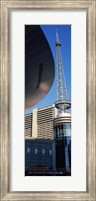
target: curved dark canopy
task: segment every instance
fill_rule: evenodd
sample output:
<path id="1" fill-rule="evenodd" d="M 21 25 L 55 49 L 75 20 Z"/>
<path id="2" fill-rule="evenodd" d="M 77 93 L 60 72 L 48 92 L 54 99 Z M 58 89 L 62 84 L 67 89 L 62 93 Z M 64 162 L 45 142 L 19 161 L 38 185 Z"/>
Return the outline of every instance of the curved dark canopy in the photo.
<path id="1" fill-rule="evenodd" d="M 47 40 L 42 30 L 39 25 L 25 25 L 25 107 L 26 109 L 31 107 L 37 103 L 47 94 L 50 89 L 54 79 L 55 70 L 54 66 L 54 62 L 51 50 Z"/>

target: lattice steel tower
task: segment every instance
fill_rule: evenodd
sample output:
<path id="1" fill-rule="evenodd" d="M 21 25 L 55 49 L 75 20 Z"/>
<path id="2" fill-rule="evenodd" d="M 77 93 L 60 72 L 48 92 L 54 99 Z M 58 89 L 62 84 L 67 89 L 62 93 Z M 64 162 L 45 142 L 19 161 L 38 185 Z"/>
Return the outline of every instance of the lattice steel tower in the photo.
<path id="1" fill-rule="evenodd" d="M 63 113 L 71 107 L 71 103 L 68 99 L 66 84 L 64 72 L 62 57 L 61 50 L 61 44 L 59 38 L 57 30 L 56 32 L 56 59 L 57 75 L 57 101 L 55 103 L 56 108 L 60 109 L 59 110 L 59 113 Z"/>
<path id="2" fill-rule="evenodd" d="M 64 71 L 62 58 L 61 51 L 61 44 L 59 40 L 58 33 L 57 31 L 56 33 L 56 58 L 57 76 L 57 100 L 55 103 L 55 107 L 57 108 L 55 118 L 53 119 L 54 135 L 56 154 L 55 156 L 56 160 L 56 164 L 55 164 L 57 172 L 58 171 L 63 171 L 65 175 L 71 175 L 71 114 L 69 109 L 69 111 L 67 110 L 71 107 L 71 103 L 68 99 L 67 91 L 66 86 Z"/>

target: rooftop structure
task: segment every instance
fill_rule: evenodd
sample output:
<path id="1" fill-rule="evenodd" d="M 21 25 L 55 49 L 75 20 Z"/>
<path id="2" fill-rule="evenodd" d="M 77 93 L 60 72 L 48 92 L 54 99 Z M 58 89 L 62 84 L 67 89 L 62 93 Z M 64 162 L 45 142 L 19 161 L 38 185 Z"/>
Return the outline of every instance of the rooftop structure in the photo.
<path id="1" fill-rule="evenodd" d="M 37 103 L 47 94 L 51 87 L 54 79 L 54 72 L 55 74 L 54 65 L 54 61 L 52 53 L 50 47 L 46 38 L 42 30 L 39 25 L 25 25 L 25 109 L 27 109 L 31 107 Z"/>

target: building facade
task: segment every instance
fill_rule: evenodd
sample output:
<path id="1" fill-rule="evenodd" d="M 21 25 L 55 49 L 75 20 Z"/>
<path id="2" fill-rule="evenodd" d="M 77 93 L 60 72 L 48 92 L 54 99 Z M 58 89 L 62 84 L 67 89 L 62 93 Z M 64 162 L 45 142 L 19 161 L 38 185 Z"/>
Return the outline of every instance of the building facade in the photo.
<path id="1" fill-rule="evenodd" d="M 63 113 L 56 116 L 58 117 L 55 117 L 53 121 L 54 123 L 54 138 L 55 142 L 56 158 L 56 168 L 59 172 L 61 170 L 71 175 L 71 114 L 67 112 L 68 113 Z"/>
<path id="2" fill-rule="evenodd" d="M 56 169 L 58 170 L 62 170 L 68 172 L 72 171 L 71 170 L 71 124 L 70 122 L 64 123 L 64 122 L 60 124 L 59 124 L 54 127 L 54 131 L 55 137 L 54 135 L 55 140 L 56 152 Z"/>
<path id="3" fill-rule="evenodd" d="M 55 144 L 53 140 L 36 139 L 35 140 L 33 139 L 27 139 L 25 142 L 25 170 L 28 171 L 42 171 L 40 170 L 45 171 L 54 170 L 55 166 Z"/>
<path id="4" fill-rule="evenodd" d="M 33 112 L 31 114 L 25 115 L 25 139 L 29 138 L 36 139 L 36 138 L 41 139 L 50 139 L 50 140 L 54 139 L 53 122 L 53 118 L 55 117 L 56 113 L 56 109 L 54 105 L 44 108 L 40 109 L 33 109 Z"/>
<path id="5" fill-rule="evenodd" d="M 31 114 L 25 115 L 25 166 L 27 171 L 28 169 L 33 171 L 37 169 L 38 170 L 47 170 L 45 171 L 51 170 L 62 171 L 66 174 L 67 172 L 70 176 L 71 174 L 71 116 L 70 112 L 62 113 L 62 115 L 58 113 L 58 109 L 53 104 L 52 106 L 40 109 L 33 109 L 33 111 Z"/>

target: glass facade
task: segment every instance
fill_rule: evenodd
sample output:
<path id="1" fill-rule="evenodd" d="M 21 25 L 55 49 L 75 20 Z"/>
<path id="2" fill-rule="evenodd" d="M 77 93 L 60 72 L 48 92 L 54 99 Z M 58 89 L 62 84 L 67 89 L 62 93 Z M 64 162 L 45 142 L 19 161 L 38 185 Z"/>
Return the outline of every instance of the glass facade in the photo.
<path id="1" fill-rule="evenodd" d="M 54 128 L 54 134 L 56 149 L 56 169 L 58 170 L 62 170 L 68 172 L 72 171 L 71 170 L 71 123 L 61 123 L 63 124 L 56 125 Z"/>
<path id="2" fill-rule="evenodd" d="M 71 123 L 61 123 L 63 124 L 56 125 L 54 128 L 54 139 L 59 139 L 57 138 L 61 139 L 68 136 L 71 136 Z"/>
<path id="3" fill-rule="evenodd" d="M 53 169 L 53 143 L 55 143 L 51 140 L 25 140 L 25 169 L 28 170 L 40 170 L 40 169 L 44 170 L 48 170 Z"/>

